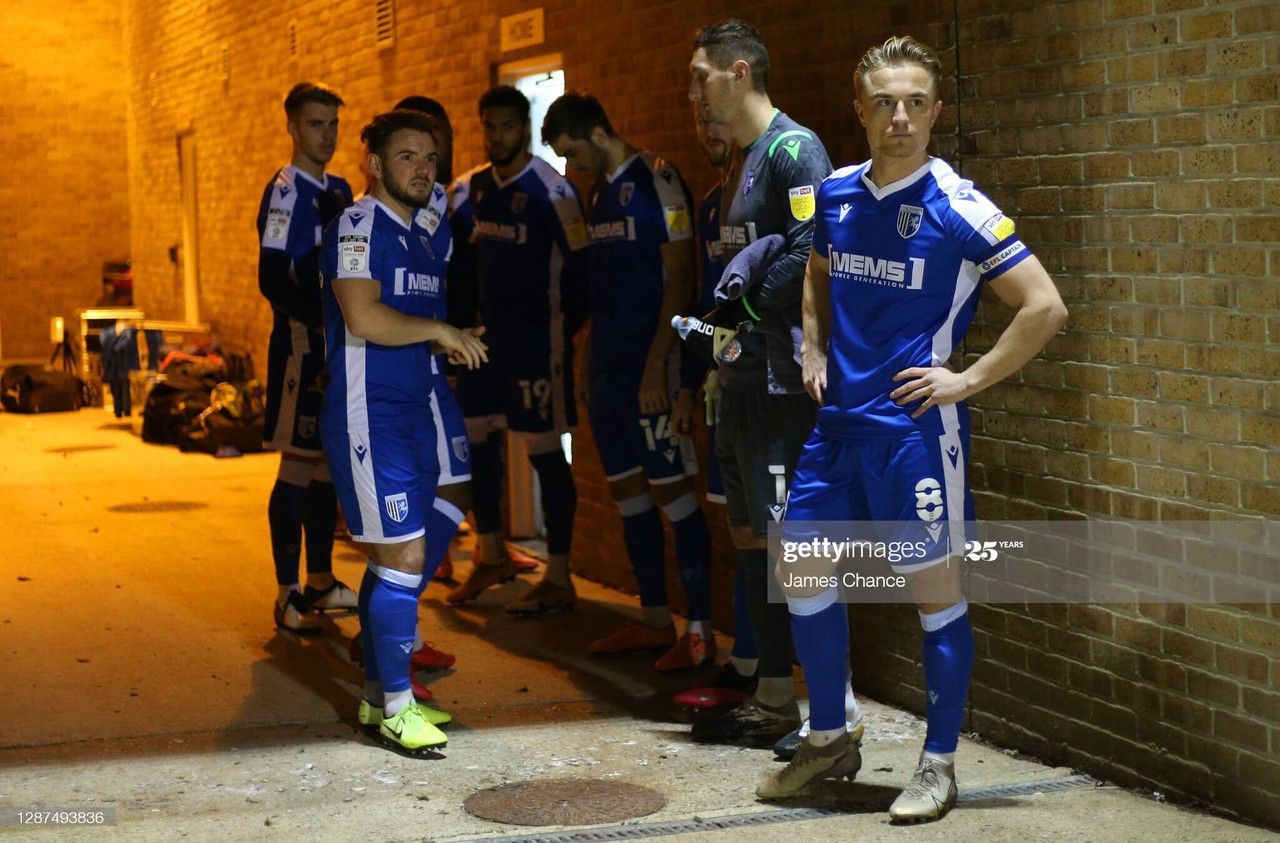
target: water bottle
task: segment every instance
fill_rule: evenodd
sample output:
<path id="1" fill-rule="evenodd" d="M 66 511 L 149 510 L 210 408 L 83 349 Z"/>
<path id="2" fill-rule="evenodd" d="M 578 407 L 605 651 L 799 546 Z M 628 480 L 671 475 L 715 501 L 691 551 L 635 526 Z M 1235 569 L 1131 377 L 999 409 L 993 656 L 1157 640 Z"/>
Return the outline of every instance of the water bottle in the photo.
<path id="1" fill-rule="evenodd" d="M 684 317 L 676 315 L 672 320 L 672 326 L 677 332 L 681 340 L 687 344 L 692 352 L 708 360 L 713 358 L 713 345 L 714 325 L 692 316 Z"/>

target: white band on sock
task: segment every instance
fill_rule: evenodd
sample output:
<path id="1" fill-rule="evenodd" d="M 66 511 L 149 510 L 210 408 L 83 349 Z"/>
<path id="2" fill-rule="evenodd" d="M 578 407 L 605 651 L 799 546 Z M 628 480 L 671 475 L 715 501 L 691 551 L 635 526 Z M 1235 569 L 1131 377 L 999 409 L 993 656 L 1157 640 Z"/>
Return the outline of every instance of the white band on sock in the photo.
<path id="1" fill-rule="evenodd" d="M 648 511 L 654 507 L 654 500 L 648 492 L 643 494 L 617 501 L 617 506 L 622 517 L 629 517 L 641 514 Z"/>
<path id="2" fill-rule="evenodd" d="M 316 469 L 315 464 L 299 460 L 282 458 L 278 469 L 277 480 L 284 483 L 304 488 L 310 484 Z"/>
<path id="3" fill-rule="evenodd" d="M 967 613 L 967 601 L 962 600 L 954 605 L 936 613 L 930 613 L 918 612 L 923 629 L 927 632 L 938 631 L 963 616 Z"/>
<path id="4" fill-rule="evenodd" d="M 435 497 L 433 504 L 433 508 L 447 517 L 456 525 L 461 523 L 465 518 L 465 514 L 456 506 L 450 502 L 440 497 Z"/>
<path id="5" fill-rule="evenodd" d="M 804 597 L 793 597 L 789 595 L 786 598 L 790 614 L 801 616 L 811 616 L 823 611 L 836 603 L 839 598 L 839 590 L 834 587 L 829 587 L 817 594 Z"/>
<path id="6" fill-rule="evenodd" d="M 407 588 L 416 589 L 421 585 L 423 577 L 421 574 L 412 574 L 381 566 L 368 559 L 367 566 L 377 577 L 385 581 L 397 584 Z"/>
<path id="7" fill-rule="evenodd" d="M 661 507 L 672 523 L 680 521 L 694 514 L 698 509 L 697 500 L 693 492 L 689 492 Z"/>

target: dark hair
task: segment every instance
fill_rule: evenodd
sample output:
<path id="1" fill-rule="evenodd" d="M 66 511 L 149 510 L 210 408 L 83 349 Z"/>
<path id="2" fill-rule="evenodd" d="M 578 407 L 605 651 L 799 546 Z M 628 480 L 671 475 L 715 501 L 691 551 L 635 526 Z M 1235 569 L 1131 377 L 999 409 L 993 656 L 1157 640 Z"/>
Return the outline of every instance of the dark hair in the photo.
<path id="1" fill-rule="evenodd" d="M 702 28 L 695 36 L 694 49 L 704 48 L 710 61 L 718 70 L 725 70 L 738 60 L 746 61 L 751 70 L 754 91 L 767 91 L 770 65 L 767 49 L 759 32 L 751 23 L 738 19 L 728 19 Z"/>
<path id="2" fill-rule="evenodd" d="M 284 108 L 288 117 L 295 118 L 305 105 L 309 103 L 338 107 L 346 105 L 340 96 L 330 88 L 320 83 L 301 82 L 292 87 L 284 101 Z"/>
<path id="3" fill-rule="evenodd" d="M 571 90 L 558 98 L 549 106 L 541 131 L 542 142 L 549 144 L 563 133 L 573 140 L 583 140 L 589 137 L 594 128 L 599 127 L 612 137 L 615 133 L 600 102 L 592 95 Z"/>
<path id="4" fill-rule="evenodd" d="M 451 122 L 444 107 L 436 100 L 425 96 L 413 95 L 404 98 L 394 105 L 394 110 L 406 110 L 418 112 L 428 115 L 447 130 L 451 130 Z"/>
<path id="5" fill-rule="evenodd" d="M 429 134 L 436 143 L 437 124 L 431 117 L 421 112 L 408 110 L 395 110 L 375 116 L 369 124 L 362 129 L 360 136 L 362 142 L 366 144 L 368 151 L 382 158 L 394 132 L 406 129 Z"/>
<path id="6" fill-rule="evenodd" d="M 509 85 L 498 85 L 488 90 L 481 96 L 478 106 L 478 113 L 483 116 L 484 111 L 490 108 L 498 108 L 507 107 L 516 109 L 521 122 L 530 120 L 530 103 L 526 96 L 517 89 Z"/>

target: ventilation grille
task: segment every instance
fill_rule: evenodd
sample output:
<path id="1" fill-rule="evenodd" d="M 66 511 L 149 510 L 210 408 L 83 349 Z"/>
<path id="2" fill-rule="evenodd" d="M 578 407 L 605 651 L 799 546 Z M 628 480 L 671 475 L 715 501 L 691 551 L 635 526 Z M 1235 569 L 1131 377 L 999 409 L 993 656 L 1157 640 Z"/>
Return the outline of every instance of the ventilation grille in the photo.
<path id="1" fill-rule="evenodd" d="M 395 19 L 394 0 L 376 0 L 374 9 L 375 19 L 376 46 L 381 49 L 390 47 L 394 44 L 395 26 Z"/>
<path id="2" fill-rule="evenodd" d="M 292 59 L 297 58 L 298 52 L 298 26 L 296 21 L 289 21 L 287 25 L 287 40 L 289 57 Z"/>

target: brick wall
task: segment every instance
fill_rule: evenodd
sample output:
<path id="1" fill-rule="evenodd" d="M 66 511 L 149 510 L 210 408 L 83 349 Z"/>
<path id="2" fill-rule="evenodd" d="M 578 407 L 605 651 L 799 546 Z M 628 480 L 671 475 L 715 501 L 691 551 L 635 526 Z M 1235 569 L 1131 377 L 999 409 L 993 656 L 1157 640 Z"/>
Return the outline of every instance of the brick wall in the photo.
<path id="1" fill-rule="evenodd" d="M 1280 512 L 1280 281 L 1280 177 L 1280 108 L 1276 107 L 1280 9 L 1274 2 L 1207 3 L 1202 0 L 1078 0 L 1059 4 L 959 0 L 960 142 L 963 170 L 1012 215 L 1068 301 L 1072 322 L 1037 362 L 975 399 L 972 475 L 981 518 L 1074 518 L 1079 513 L 1137 519 L 1275 518 Z M 1115 780 L 1206 800 L 1280 823 L 1280 623 L 1265 606 L 1087 606 L 991 607 L 976 611 L 978 655 L 970 724 L 980 732 L 1061 762 L 1100 771 Z M 991 347 L 1009 313 L 988 295 L 964 350 L 969 361 Z"/>
<path id="2" fill-rule="evenodd" d="M 841 2 L 792 3 L 734 3 L 733 11 L 758 23 L 772 47 L 774 102 L 820 134 L 837 164 L 865 158 L 866 146 L 849 102 L 852 70 L 863 48 L 893 32 L 908 31 L 943 48 L 948 83 L 937 148 L 1017 219 L 1025 238 L 1058 281 L 1072 311 L 1073 323 L 1025 373 L 974 401 L 973 481 L 984 517 L 1050 517 L 1087 512 L 1132 517 L 1201 517 L 1210 512 L 1275 516 L 1278 454 L 1275 235 L 1277 107 L 1274 5 L 1253 2 L 1191 8 L 1085 0 L 1057 5 L 961 0 L 959 22 L 949 2 L 870 3 L 850 14 Z M 270 312 L 256 290 L 253 220 L 262 186 L 290 152 L 279 103 L 286 88 L 305 77 L 336 86 L 349 103 L 334 168 L 360 186 L 357 131 L 370 115 L 410 92 L 437 96 L 457 124 L 457 172 L 482 160 L 474 104 L 499 62 L 561 51 L 569 84 L 597 92 L 622 135 L 673 160 L 699 196 L 713 179 L 694 143 L 685 93 L 689 36 L 696 26 L 727 14 L 725 3 L 547 3 L 547 44 L 501 55 L 496 20 L 529 4 L 492 0 L 431 11 L 399 3 L 396 47 L 374 48 L 372 2 L 297 0 L 284 12 L 244 2 L 175 2 L 164 9 L 128 0 L 124 35 L 129 59 L 129 162 L 139 300 L 161 315 L 181 315 L 181 282 L 166 250 L 180 239 L 175 137 L 194 130 L 199 161 L 201 306 L 229 346 L 263 357 Z M 1210 801 L 1255 818 L 1280 819 L 1276 772 L 1280 743 L 1280 625 L 1264 614 L 1222 606 L 1133 611 L 1123 607 L 974 608 L 978 654 L 969 726 L 1010 745 L 1128 783 Z M 910 607 L 852 610 L 856 686 L 922 712 L 919 621 Z M 580 572 L 632 588 L 616 519 L 587 427 L 574 440 L 580 498 L 575 554 Z M 716 542 L 717 620 L 727 625 L 733 561 L 719 509 L 708 506 Z M 964 350 L 971 358 L 989 347 L 1009 315 L 988 300 Z M 298 22 L 298 54 L 290 57 L 286 35 L 288 20 Z M 682 597 L 671 565 L 670 591 L 678 607 Z"/>
<path id="3" fill-rule="evenodd" d="M 47 359 L 50 352 L 49 318 L 60 315 L 69 318 L 76 308 L 93 306 L 101 294 L 102 262 L 125 260 L 129 251 L 129 213 L 125 173 L 124 92 L 124 58 L 120 47 L 121 3 L 117 0 L 86 0 L 71 10 L 71 3 L 5 4 L 0 10 L 0 29 L 13 33 L 0 60 L 0 89 L 5 92 L 0 108 L 0 154 L 10 175 L 0 182 L 0 205 L 9 210 L 9 246 L 0 267 L 0 356 L 10 359 L 32 357 Z"/>

